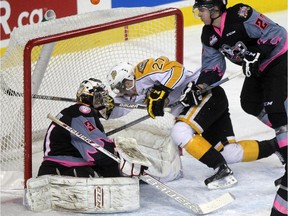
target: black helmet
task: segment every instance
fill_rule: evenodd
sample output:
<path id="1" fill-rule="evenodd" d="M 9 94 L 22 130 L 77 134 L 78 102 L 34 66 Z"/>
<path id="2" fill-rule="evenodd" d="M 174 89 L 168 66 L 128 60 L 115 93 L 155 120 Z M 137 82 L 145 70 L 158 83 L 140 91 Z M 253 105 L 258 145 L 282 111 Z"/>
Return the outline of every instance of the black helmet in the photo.
<path id="1" fill-rule="evenodd" d="M 226 10 L 227 0 L 195 0 L 195 4 L 193 6 L 193 11 L 195 8 L 204 7 L 205 7 L 209 9 L 215 7 L 213 6 L 218 6 L 221 12 L 227 11 Z"/>

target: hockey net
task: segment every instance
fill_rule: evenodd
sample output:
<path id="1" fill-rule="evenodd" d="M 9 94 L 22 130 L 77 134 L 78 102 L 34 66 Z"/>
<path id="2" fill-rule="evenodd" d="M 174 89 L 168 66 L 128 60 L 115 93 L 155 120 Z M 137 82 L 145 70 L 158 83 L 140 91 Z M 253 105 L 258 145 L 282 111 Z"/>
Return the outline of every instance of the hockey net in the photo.
<path id="1" fill-rule="evenodd" d="M 135 64 L 147 58 L 158 57 L 164 55 L 171 59 L 175 59 L 182 63 L 183 59 L 183 19 L 180 10 L 173 8 L 137 8 L 129 9 L 121 8 L 119 9 L 105 10 L 63 18 L 26 26 L 16 29 L 12 32 L 8 48 L 1 60 L 1 89 L 0 93 L 1 103 L 1 187 L 14 188 L 20 185 L 25 187 L 26 180 L 36 175 L 41 161 L 37 163 L 35 154 L 39 153 L 42 159 L 43 142 L 46 130 L 51 121 L 46 117 L 48 113 L 55 115 L 64 108 L 72 104 L 71 102 L 37 99 L 31 97 L 31 94 L 71 98 L 75 98 L 76 91 L 81 81 L 93 77 L 105 81 L 105 76 L 113 65 L 121 61 L 125 61 Z M 130 128 L 133 131 L 149 131 L 161 138 L 166 139 L 175 119 L 166 113 L 164 118 L 148 119 Z M 106 132 L 121 126 L 131 121 L 146 115 L 146 111 L 134 110 L 128 115 L 116 120 L 103 121 Z"/>

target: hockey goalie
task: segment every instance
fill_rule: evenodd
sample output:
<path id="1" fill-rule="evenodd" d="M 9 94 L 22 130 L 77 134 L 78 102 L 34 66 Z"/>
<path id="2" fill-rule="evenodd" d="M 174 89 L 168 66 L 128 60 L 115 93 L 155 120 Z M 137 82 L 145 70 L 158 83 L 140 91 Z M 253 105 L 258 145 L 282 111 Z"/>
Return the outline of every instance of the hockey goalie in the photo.
<path id="1" fill-rule="evenodd" d="M 93 213 L 125 212 L 136 210 L 140 207 L 139 200 L 139 179 L 136 177 L 146 172 L 157 178 L 171 180 L 178 178 L 181 170 L 181 165 L 179 155 L 177 154 L 179 161 L 175 162 L 177 169 L 170 169 L 175 160 L 174 155 L 164 158 L 162 152 L 156 153 L 161 149 L 163 144 L 166 140 L 159 143 L 153 141 L 153 145 L 138 145 L 136 139 L 117 136 L 113 141 L 105 135 L 104 130 L 99 118 L 106 115 L 109 110 L 109 106 L 102 106 L 103 100 L 97 100 L 99 95 L 94 92 L 101 92 L 101 95 L 109 99 L 109 95 L 105 93 L 104 87 L 100 81 L 96 79 L 89 79 L 82 82 L 77 92 L 77 103 L 66 108 L 59 113 L 56 119 L 61 120 L 66 127 L 58 125 L 53 122 L 48 127 L 44 142 L 44 156 L 43 161 L 39 169 L 37 178 L 32 178 L 27 181 L 27 186 L 25 203 L 28 208 L 34 211 L 60 210 L 76 212 Z M 79 133 L 87 137 L 106 151 L 110 153 L 110 157 L 85 140 L 84 142 L 79 139 Z M 74 134 L 66 128 L 74 128 L 76 132 Z M 170 152 L 177 152 L 175 149 L 167 148 Z M 119 155 L 115 162 L 115 152 Z M 142 153 L 144 152 L 149 155 L 149 159 Z"/>

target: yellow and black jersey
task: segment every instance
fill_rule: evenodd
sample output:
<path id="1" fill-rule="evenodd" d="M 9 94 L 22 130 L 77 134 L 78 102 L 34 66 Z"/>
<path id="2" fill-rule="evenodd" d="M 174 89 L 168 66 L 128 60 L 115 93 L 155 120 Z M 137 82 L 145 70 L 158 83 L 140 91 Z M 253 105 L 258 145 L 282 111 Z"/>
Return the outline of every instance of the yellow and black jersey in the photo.
<path id="1" fill-rule="evenodd" d="M 198 77 L 199 73 L 194 73 L 185 69 L 185 67 L 180 63 L 176 61 L 170 61 L 166 56 L 162 56 L 156 59 L 150 58 L 145 60 L 137 64 L 135 68 L 136 88 L 138 95 L 143 95 L 156 84 L 162 85 L 172 90 L 168 98 L 170 104 L 178 101 L 182 91 L 187 85 L 189 82 L 196 81 Z"/>
<path id="2" fill-rule="evenodd" d="M 160 83 L 170 89 L 174 89 L 173 88 L 179 81 L 183 75 L 184 73 L 182 64 L 176 61 L 171 61 L 166 57 L 162 56 L 154 60 L 153 58 L 147 59 L 139 63 L 136 68 L 135 71 L 136 80 L 140 80 L 148 76 L 149 76 L 157 82 L 157 78 L 165 77 L 165 81 L 166 82 Z"/>

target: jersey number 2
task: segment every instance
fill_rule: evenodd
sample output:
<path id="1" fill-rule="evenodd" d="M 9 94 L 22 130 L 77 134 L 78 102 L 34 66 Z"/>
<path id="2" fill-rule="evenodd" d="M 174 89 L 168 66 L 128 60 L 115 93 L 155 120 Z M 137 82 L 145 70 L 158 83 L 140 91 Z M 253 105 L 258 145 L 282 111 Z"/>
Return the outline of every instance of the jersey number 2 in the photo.
<path id="1" fill-rule="evenodd" d="M 258 18 L 255 23 L 255 25 L 262 29 L 262 30 L 266 30 L 265 29 L 268 25 L 268 23 L 263 20 L 259 18 Z"/>
<path id="2" fill-rule="evenodd" d="M 154 63 L 153 63 L 151 67 L 152 67 L 153 70 L 162 70 L 164 65 L 165 60 L 161 58 L 157 58 Z"/>

